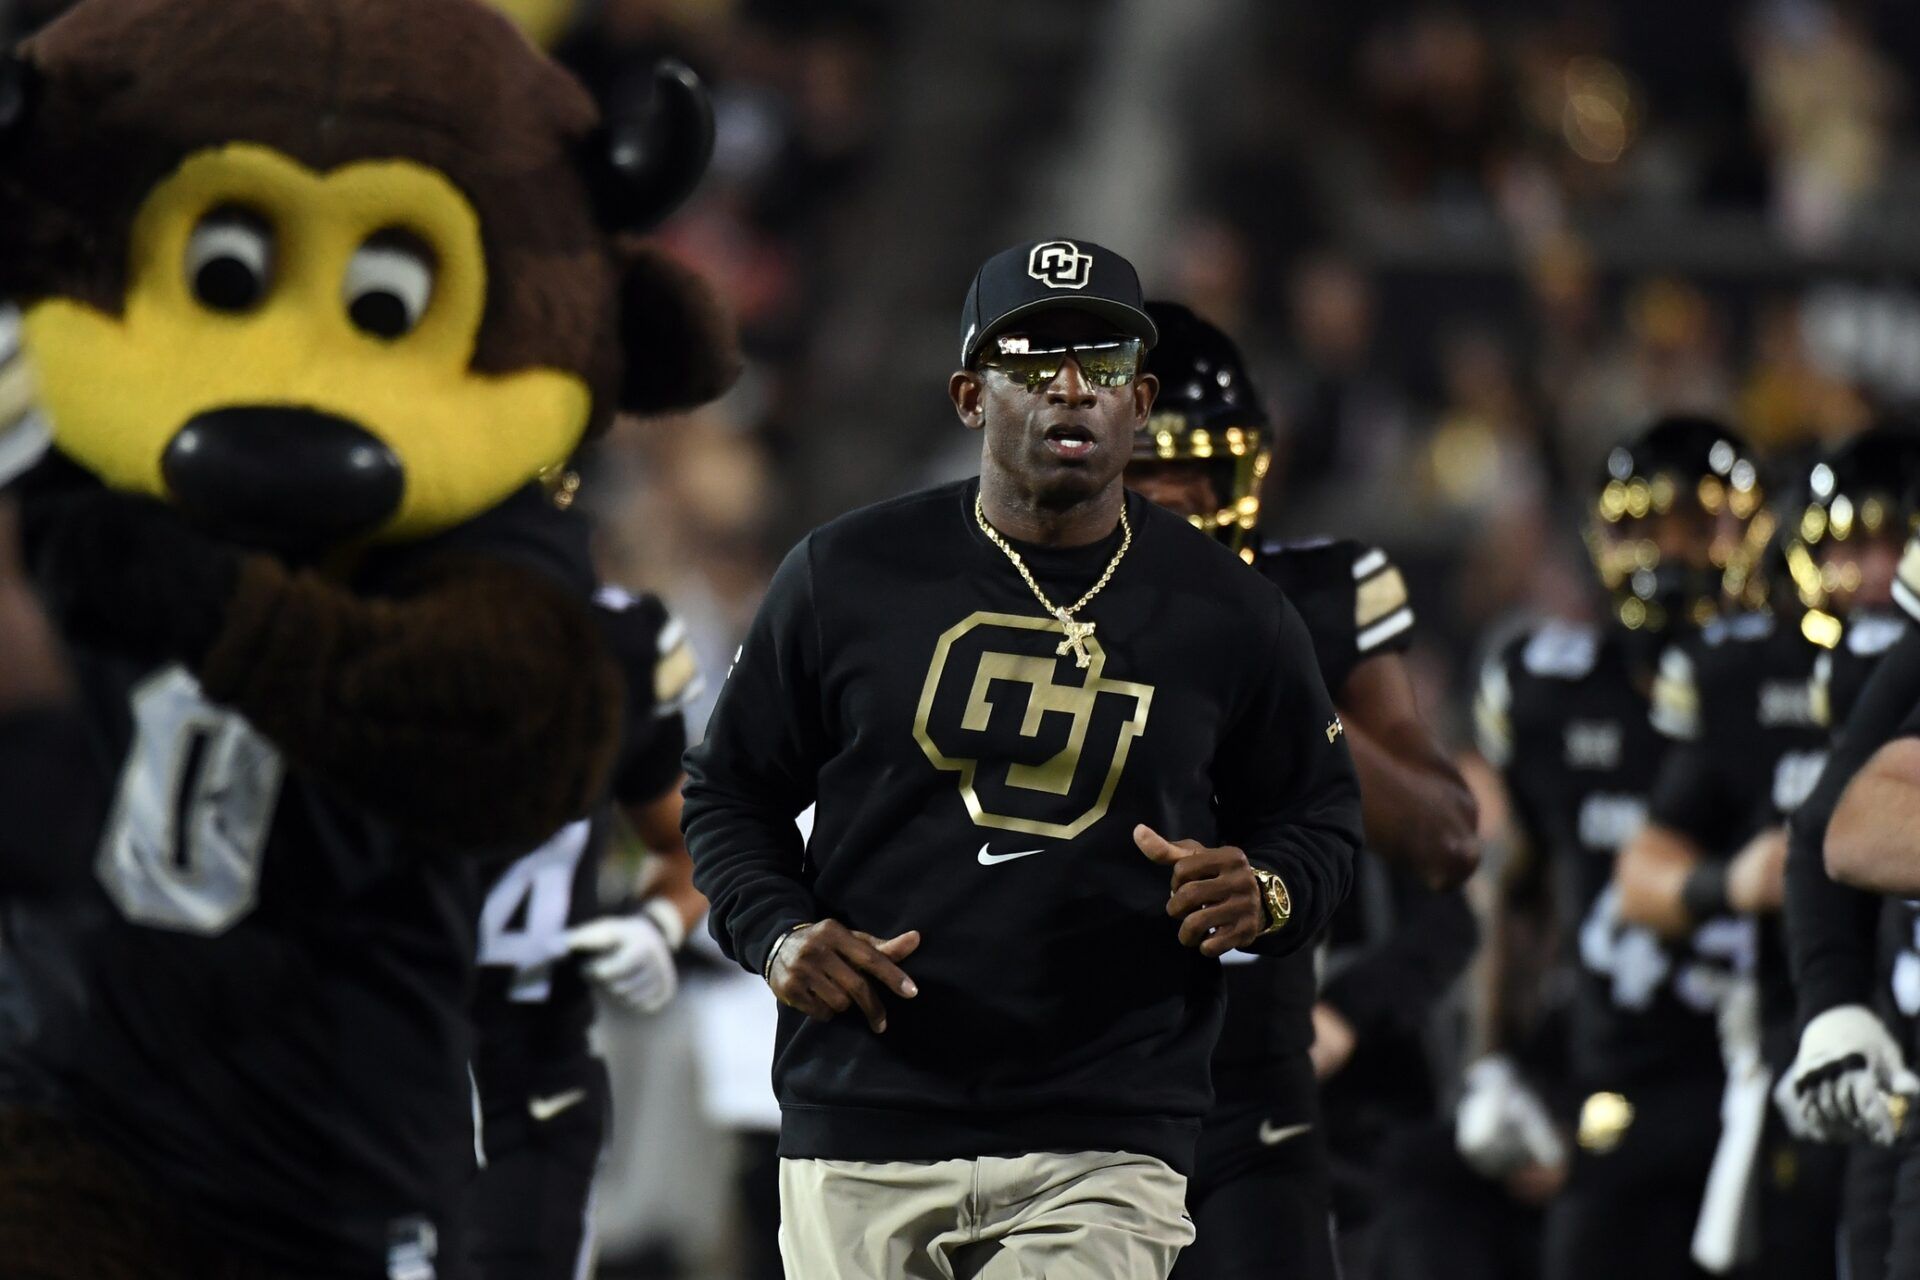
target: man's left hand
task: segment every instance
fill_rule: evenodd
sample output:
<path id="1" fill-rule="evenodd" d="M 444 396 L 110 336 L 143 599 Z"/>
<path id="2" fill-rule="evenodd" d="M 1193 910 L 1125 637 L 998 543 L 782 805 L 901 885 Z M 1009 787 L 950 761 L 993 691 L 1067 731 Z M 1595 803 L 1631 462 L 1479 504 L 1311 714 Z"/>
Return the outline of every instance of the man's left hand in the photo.
<path id="1" fill-rule="evenodd" d="M 1226 952 L 1253 943 L 1267 923 L 1259 885 L 1244 851 L 1236 847 L 1208 848 L 1191 839 L 1170 841 L 1142 823 L 1134 828 L 1134 842 L 1148 858 L 1172 869 L 1171 890 L 1166 913 L 1181 920 L 1179 935 L 1181 943 L 1215 959 Z"/>

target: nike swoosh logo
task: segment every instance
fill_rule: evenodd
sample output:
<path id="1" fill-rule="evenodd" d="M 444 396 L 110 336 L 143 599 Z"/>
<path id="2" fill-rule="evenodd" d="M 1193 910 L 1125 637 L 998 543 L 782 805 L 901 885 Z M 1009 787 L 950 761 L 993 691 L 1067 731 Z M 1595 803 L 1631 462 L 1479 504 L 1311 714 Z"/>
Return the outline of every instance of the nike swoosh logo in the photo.
<path id="1" fill-rule="evenodd" d="M 1035 855 L 1044 851 L 1039 849 L 1020 852 L 1001 854 L 993 854 L 989 852 L 989 844 L 983 844 L 977 855 L 977 859 L 981 866 L 990 866 Z"/>
<path id="2" fill-rule="evenodd" d="M 534 1097 L 529 1099 L 529 1111 L 535 1121 L 545 1123 L 586 1100 L 587 1094 L 586 1089 L 576 1089 L 548 1097 Z"/>
<path id="3" fill-rule="evenodd" d="M 1312 1128 L 1310 1122 L 1275 1128 L 1270 1121 L 1262 1121 L 1258 1131 L 1258 1137 L 1263 1144 L 1271 1146 L 1277 1145 L 1308 1131 Z"/>

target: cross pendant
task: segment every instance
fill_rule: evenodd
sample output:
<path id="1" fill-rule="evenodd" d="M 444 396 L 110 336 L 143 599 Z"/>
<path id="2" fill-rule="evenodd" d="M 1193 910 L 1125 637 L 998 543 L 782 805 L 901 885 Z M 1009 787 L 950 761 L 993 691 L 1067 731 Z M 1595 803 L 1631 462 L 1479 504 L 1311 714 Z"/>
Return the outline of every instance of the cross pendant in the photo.
<path id="1" fill-rule="evenodd" d="M 1077 669 L 1085 669 L 1090 666 L 1091 656 L 1085 646 L 1085 640 L 1092 636 L 1096 624 L 1089 622 L 1079 622 L 1070 617 L 1064 609 L 1057 609 L 1055 615 L 1065 630 L 1066 637 L 1056 648 L 1056 656 L 1065 656 L 1070 648 L 1074 654 Z"/>

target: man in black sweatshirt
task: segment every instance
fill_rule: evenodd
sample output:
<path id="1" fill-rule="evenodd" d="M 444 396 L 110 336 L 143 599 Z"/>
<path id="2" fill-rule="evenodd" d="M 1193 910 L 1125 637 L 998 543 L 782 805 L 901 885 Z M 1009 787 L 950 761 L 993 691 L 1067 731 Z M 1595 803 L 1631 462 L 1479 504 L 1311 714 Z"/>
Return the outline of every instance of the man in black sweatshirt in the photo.
<path id="1" fill-rule="evenodd" d="M 965 302 L 961 364 L 949 387 L 962 423 L 983 433 L 982 477 L 863 509 L 813 532 L 781 565 L 689 768 L 684 823 L 716 937 L 732 957 L 767 978 L 784 1005 L 773 1070 L 782 1109 L 782 1249 L 791 1277 L 1004 1276 L 1161 1280 L 1193 1233 L 1182 1207 L 1222 1012 L 1220 955 L 1234 947 L 1281 953 L 1308 944 L 1345 893 L 1361 827 L 1354 771 L 1301 620 L 1283 596 L 1214 541 L 1124 489 L 1120 477 L 1158 385 L 1139 366 L 1154 337 L 1131 264 L 1094 244 L 1057 240 L 1019 246 L 988 260 Z M 793 816 L 816 804 L 812 841 L 803 847 Z"/>

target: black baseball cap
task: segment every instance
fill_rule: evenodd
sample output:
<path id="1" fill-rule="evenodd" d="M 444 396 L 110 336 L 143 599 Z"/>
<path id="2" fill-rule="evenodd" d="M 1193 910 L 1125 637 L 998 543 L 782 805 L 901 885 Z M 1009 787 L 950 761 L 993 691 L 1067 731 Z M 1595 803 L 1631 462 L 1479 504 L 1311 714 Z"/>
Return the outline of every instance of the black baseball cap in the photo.
<path id="1" fill-rule="evenodd" d="M 1157 329 L 1147 313 L 1137 271 L 1123 256 L 1089 241 L 1057 238 L 1019 244 L 990 257 L 977 272 L 963 306 L 961 367 L 969 367 L 982 344 L 1023 316 L 1050 309 L 1070 309 L 1091 313 L 1112 322 L 1121 333 L 1139 338 L 1150 348 L 1158 341 Z"/>

